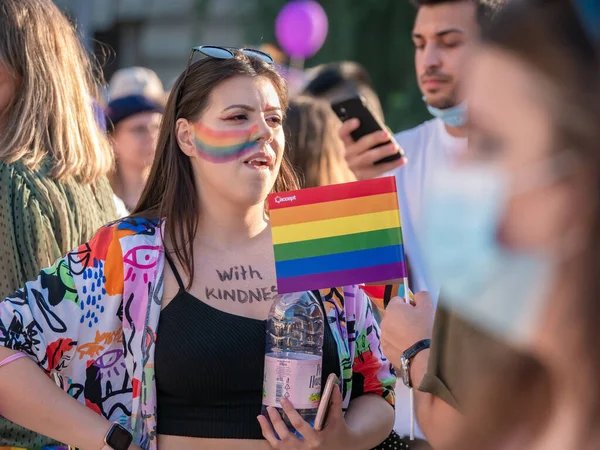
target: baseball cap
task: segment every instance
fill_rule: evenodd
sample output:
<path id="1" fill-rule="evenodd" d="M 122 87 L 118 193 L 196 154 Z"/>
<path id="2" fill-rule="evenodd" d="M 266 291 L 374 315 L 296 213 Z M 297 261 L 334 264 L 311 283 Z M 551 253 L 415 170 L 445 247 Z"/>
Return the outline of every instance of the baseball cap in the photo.
<path id="1" fill-rule="evenodd" d="M 165 91 L 162 82 L 156 73 L 150 69 L 142 67 L 129 67 L 117 71 L 112 77 L 109 83 L 109 89 L 108 93 L 110 101 L 134 95 L 141 95 L 159 102 L 163 104 L 165 96 Z"/>
<path id="2" fill-rule="evenodd" d="M 133 115 L 145 112 L 155 112 L 164 113 L 164 107 L 156 100 L 140 95 L 129 95 L 129 96 L 118 98 L 110 102 L 107 106 L 105 111 L 110 126 L 114 127 L 121 121 Z"/>

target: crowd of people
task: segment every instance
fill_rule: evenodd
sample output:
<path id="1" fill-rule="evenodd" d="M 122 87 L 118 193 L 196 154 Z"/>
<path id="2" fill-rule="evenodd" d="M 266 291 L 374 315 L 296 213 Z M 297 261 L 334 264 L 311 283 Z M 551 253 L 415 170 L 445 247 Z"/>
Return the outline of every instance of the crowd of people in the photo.
<path id="1" fill-rule="evenodd" d="M 154 71 L 141 67 L 121 68 L 108 82 L 108 99 L 101 97 L 98 73 L 72 25 L 51 0 L 0 0 L 0 299 L 0 449 L 226 450 L 241 449 L 591 450 L 599 447 L 600 394 L 595 391 L 600 362 L 593 343 L 599 338 L 600 300 L 599 227 L 600 133 L 599 43 L 600 15 L 583 0 L 413 0 L 416 13 L 413 29 L 416 79 L 431 120 L 395 135 L 387 128 L 354 140 L 359 119 L 339 120 L 331 104 L 358 95 L 382 124 L 385 111 L 366 70 L 354 61 L 333 62 L 304 71 L 302 84 L 289 91 L 284 72 L 264 49 L 195 46 L 168 93 Z M 284 418 L 272 407 L 261 415 L 266 321 L 278 288 L 266 196 L 271 193 L 384 177 L 395 176 L 412 301 L 395 296 L 383 309 L 364 286 L 333 287 L 315 292 L 325 314 L 322 383 L 334 372 L 342 382 L 334 390 L 324 429 L 318 431 L 283 399 Z M 217 289 L 270 292 L 259 302 L 228 302 L 207 294 Z M 238 269 L 249 276 L 223 277 L 222 273 Z M 375 162 L 400 152 L 403 156 L 381 164 Z"/>

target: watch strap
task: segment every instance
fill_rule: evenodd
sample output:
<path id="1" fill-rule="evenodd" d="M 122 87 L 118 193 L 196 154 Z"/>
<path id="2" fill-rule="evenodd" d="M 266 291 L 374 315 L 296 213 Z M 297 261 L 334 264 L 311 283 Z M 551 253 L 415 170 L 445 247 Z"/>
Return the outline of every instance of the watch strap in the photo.
<path id="1" fill-rule="evenodd" d="M 405 351 L 404 351 L 402 355 L 406 360 L 410 360 L 416 356 L 420 352 L 426 349 L 429 349 L 431 344 L 430 339 L 424 339 L 419 341 Z"/>
<path id="2" fill-rule="evenodd" d="M 412 388 L 412 382 L 410 374 L 410 365 L 411 361 L 417 354 L 423 350 L 430 348 L 430 339 L 424 339 L 416 343 L 404 352 L 402 353 L 401 360 L 401 366 L 400 370 L 401 378 L 403 382 L 407 387 Z"/>

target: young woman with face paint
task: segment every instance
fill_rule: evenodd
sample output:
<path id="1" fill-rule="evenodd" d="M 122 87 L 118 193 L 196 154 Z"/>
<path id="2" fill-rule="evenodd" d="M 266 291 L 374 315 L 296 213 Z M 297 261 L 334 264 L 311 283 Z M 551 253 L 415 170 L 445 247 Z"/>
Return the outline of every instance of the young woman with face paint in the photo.
<path id="1" fill-rule="evenodd" d="M 168 101 L 160 131 L 155 159 L 145 190 L 132 216 L 105 227 L 88 243 L 76 249 L 0 305 L 0 356 L 0 411 L 15 422 L 81 448 L 101 448 L 104 438 L 112 449 L 136 448 L 169 450 L 206 449 L 371 449 L 385 439 L 392 429 L 395 375 L 380 349 L 379 330 L 367 297 L 355 286 L 317 291 L 327 316 L 323 350 L 323 383 L 331 372 L 343 379 L 341 391 L 335 391 L 326 427 L 318 433 L 296 413 L 290 402 L 281 404 L 303 439 L 289 432 L 276 410 L 268 411 L 273 427 L 261 413 L 266 318 L 277 292 L 269 216 L 264 204 L 268 193 L 295 188 L 296 180 L 284 156 L 285 139 L 282 126 L 287 105 L 286 85 L 265 54 L 220 49 L 226 58 L 206 57 L 192 65 L 178 79 Z M 33 363 L 58 380 L 61 387 L 79 402 L 55 387 Z"/>

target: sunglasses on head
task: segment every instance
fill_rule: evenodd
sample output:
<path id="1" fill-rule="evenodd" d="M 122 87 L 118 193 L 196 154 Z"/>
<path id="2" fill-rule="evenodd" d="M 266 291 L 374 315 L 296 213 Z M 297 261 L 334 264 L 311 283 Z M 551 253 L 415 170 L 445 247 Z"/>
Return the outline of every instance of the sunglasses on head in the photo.
<path id="1" fill-rule="evenodd" d="M 257 58 L 269 64 L 274 64 L 273 58 L 267 53 L 255 49 L 245 48 L 240 49 L 231 47 L 207 46 L 198 46 L 191 49 L 183 78 L 180 84 L 176 104 L 178 105 L 182 95 L 183 87 L 191 66 L 195 53 L 198 52 L 207 57 L 224 60 L 235 58 L 235 52 L 238 51 L 249 57 Z"/>

